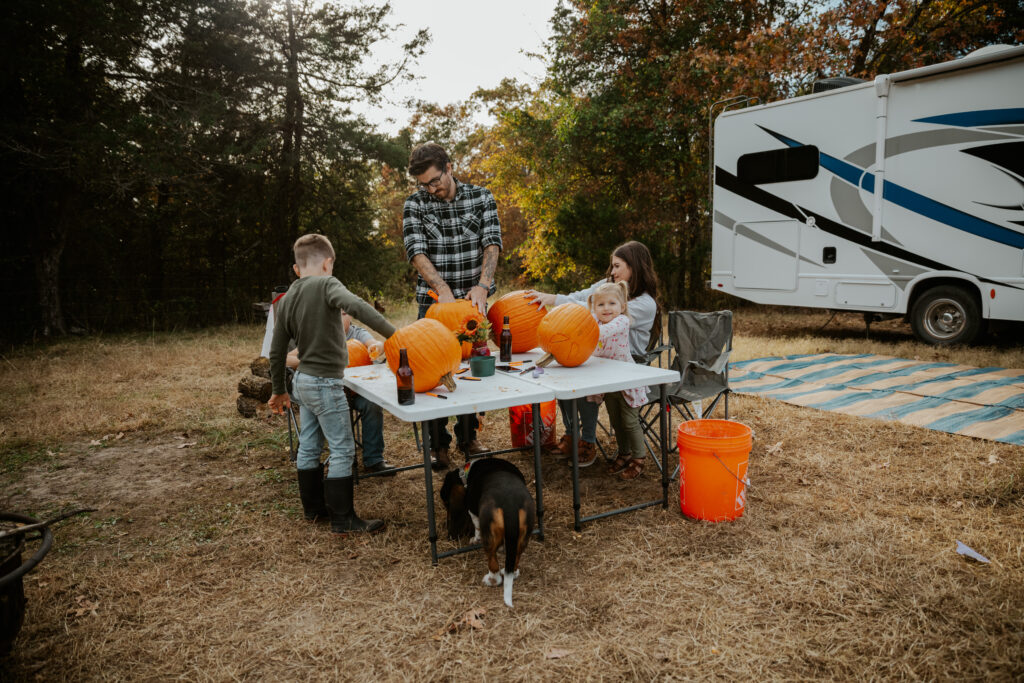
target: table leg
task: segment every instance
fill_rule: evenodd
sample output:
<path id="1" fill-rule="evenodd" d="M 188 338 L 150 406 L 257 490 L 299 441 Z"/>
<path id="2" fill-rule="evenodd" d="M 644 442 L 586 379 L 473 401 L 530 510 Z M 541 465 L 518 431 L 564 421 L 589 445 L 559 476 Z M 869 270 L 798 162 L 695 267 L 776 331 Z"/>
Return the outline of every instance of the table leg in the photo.
<path id="1" fill-rule="evenodd" d="M 422 422 L 422 429 L 423 434 L 422 443 L 424 462 L 424 474 L 426 493 L 426 502 L 428 522 L 428 531 L 432 565 L 436 566 L 438 562 L 437 549 L 437 536 L 434 509 L 432 470 L 430 459 L 430 432 L 428 423 Z"/>
<path id="2" fill-rule="evenodd" d="M 667 470 L 667 444 L 666 440 L 669 434 L 668 421 L 668 415 L 665 408 L 671 409 L 667 404 L 666 385 L 662 383 L 659 387 L 660 393 L 659 405 L 660 423 L 660 436 L 662 465 L 661 472 L 662 476 L 663 498 L 663 509 L 668 509 L 668 494 L 669 476 Z"/>
<path id="3" fill-rule="evenodd" d="M 574 521 L 574 528 L 577 532 L 581 531 L 580 507 L 581 509 L 579 486 L 579 466 L 578 462 L 579 432 L 579 421 L 577 409 L 577 398 L 569 400 L 570 412 L 571 452 L 573 495 Z"/>
<path id="4" fill-rule="evenodd" d="M 537 521 L 539 533 L 539 540 L 544 541 L 543 520 L 544 510 L 543 510 L 542 487 L 541 442 L 542 437 L 541 430 L 540 404 L 534 403 L 532 407 L 533 432 L 534 452 L 535 478 L 536 507 Z"/>

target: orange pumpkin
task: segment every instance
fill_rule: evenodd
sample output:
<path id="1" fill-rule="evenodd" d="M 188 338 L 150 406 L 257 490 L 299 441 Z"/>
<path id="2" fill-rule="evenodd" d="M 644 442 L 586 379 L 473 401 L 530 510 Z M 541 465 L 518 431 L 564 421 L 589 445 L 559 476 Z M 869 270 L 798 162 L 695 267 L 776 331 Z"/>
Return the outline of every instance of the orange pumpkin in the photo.
<path id="1" fill-rule="evenodd" d="M 384 344 L 384 350 L 389 367 L 393 373 L 397 372 L 399 360 L 399 348 L 406 348 L 409 362 L 414 374 L 414 388 L 416 392 L 430 391 L 442 382 L 450 391 L 454 391 L 456 387 L 453 374 L 461 365 L 461 353 L 459 343 L 455 337 L 442 323 L 433 319 L 423 318 L 396 331 Z"/>
<path id="2" fill-rule="evenodd" d="M 430 306 L 425 314 L 425 317 L 439 321 L 454 334 L 462 327 L 467 318 L 472 318 L 482 323 L 485 318 L 471 301 L 463 299 L 448 303 L 435 303 Z M 461 342 L 461 358 L 466 359 L 470 357 L 473 345 L 469 342 Z M 430 294 L 436 299 L 436 295 L 432 290 Z"/>
<path id="3" fill-rule="evenodd" d="M 371 359 L 367 348 L 364 343 L 356 339 L 351 339 L 347 341 L 348 357 L 348 367 L 357 367 L 371 364 Z"/>
<path id="4" fill-rule="evenodd" d="M 552 308 L 537 327 L 537 334 L 540 346 L 546 353 L 536 364 L 542 367 L 550 363 L 552 359 L 557 360 L 560 365 L 567 367 L 574 367 L 583 364 L 596 349 L 600 334 L 598 324 L 586 307 L 570 302 Z"/>
<path id="5" fill-rule="evenodd" d="M 498 299 L 488 310 L 488 318 L 491 324 L 491 335 L 495 343 L 499 343 L 498 337 L 503 329 L 503 316 L 509 316 L 509 327 L 512 337 L 512 343 L 511 352 L 518 353 L 528 351 L 538 345 L 537 332 L 538 326 L 545 317 L 548 311 L 544 308 L 530 302 L 525 298 L 526 290 L 518 290 L 509 293 Z"/>

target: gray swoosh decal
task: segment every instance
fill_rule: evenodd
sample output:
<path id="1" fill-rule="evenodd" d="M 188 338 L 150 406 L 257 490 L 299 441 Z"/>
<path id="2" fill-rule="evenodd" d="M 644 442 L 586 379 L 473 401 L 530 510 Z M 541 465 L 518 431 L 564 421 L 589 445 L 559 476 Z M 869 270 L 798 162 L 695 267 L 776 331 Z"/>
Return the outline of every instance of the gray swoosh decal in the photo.
<path id="1" fill-rule="evenodd" d="M 794 252 L 791 250 L 771 240 L 743 225 L 739 225 L 736 229 L 736 234 L 741 235 L 755 242 L 787 256 L 797 258 L 801 261 L 818 266 L 822 265 Z"/>
<path id="2" fill-rule="evenodd" d="M 916 150 L 945 145 L 1004 139 L 1008 136 L 994 132 L 955 128 L 946 128 L 938 130 L 924 131 L 891 137 L 886 140 L 886 157 L 890 157 Z M 873 142 L 852 152 L 843 159 L 866 169 L 875 162 L 875 146 Z M 1021 132 L 1024 133 L 1024 126 L 1020 126 Z"/>
<path id="3" fill-rule="evenodd" d="M 894 284 L 901 289 L 905 289 L 910 279 L 926 271 L 926 269 L 902 260 L 899 260 L 871 250 L 862 248 L 862 253 L 869 258 L 874 265 Z M 893 269 L 899 269 L 898 278 L 894 277 Z"/>

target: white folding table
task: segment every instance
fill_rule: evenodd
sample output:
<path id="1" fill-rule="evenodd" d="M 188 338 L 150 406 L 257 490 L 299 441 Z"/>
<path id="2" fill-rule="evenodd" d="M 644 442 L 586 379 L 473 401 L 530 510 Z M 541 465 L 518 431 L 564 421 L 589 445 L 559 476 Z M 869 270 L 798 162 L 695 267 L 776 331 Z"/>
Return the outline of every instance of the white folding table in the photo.
<path id="1" fill-rule="evenodd" d="M 552 390 L 538 383 L 497 371 L 494 376 L 472 381 L 462 379 L 468 372 L 456 376 L 457 390 L 450 393 L 441 385 L 432 391 L 447 398 L 436 398 L 423 393 L 417 393 L 415 403 L 407 406 L 398 404 L 396 378 L 387 365 L 374 364 L 365 366 L 347 368 L 343 381 L 346 387 L 376 404 L 403 421 L 422 423 L 422 446 L 429 535 L 432 563 L 436 565 L 438 559 L 479 548 L 477 544 L 438 554 L 431 464 L 430 460 L 431 446 L 427 421 L 435 419 L 531 404 L 533 409 L 535 486 L 539 538 L 543 541 L 543 509 L 539 404 L 553 399 L 555 395 Z M 495 454 L 509 451 L 496 451 Z"/>
<path id="2" fill-rule="evenodd" d="M 678 382 L 681 376 L 674 370 L 596 357 L 592 357 L 580 366 L 569 368 L 561 366 L 554 362 L 535 378 L 531 371 L 520 375 L 521 369 L 529 369 L 544 354 L 539 348 L 525 353 L 513 354 L 513 361 L 524 361 L 510 374 L 551 390 L 556 399 L 571 401 L 570 422 L 574 520 L 574 529 L 579 532 L 582 523 L 659 504 L 667 509 L 669 479 L 667 467 L 667 444 L 666 384 Z M 584 517 L 580 517 L 580 507 L 578 451 L 579 431 L 576 401 L 591 395 L 659 384 L 659 422 L 662 465 L 661 469 L 663 496 L 659 499 Z"/>

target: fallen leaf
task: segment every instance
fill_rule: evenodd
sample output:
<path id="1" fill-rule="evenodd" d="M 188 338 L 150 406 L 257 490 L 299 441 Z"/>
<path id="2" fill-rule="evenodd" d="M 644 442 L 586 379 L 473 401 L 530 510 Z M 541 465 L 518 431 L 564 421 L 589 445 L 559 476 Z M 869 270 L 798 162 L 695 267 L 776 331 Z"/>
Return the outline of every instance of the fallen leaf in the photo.
<path id="1" fill-rule="evenodd" d="M 890 465 L 890 462 L 885 462 L 883 463 L 876 463 L 872 465 L 872 469 L 888 469 Z"/>
<path id="2" fill-rule="evenodd" d="M 769 447 L 765 451 L 765 455 L 772 455 L 778 453 L 782 448 L 784 442 L 780 441 L 775 444 Z"/>
<path id="3" fill-rule="evenodd" d="M 712 648 L 711 650 L 712 654 L 720 654 L 720 651 L 716 648 Z"/>
<path id="4" fill-rule="evenodd" d="M 445 635 L 458 632 L 467 628 L 474 629 L 483 629 L 485 625 L 483 619 L 486 613 L 486 608 L 482 608 L 471 609 L 467 611 L 459 618 L 449 623 L 434 636 L 434 640 L 439 640 Z"/>
<path id="5" fill-rule="evenodd" d="M 810 481 L 802 477 L 798 479 L 798 484 L 805 486 L 807 486 L 812 485 Z"/>
<path id="6" fill-rule="evenodd" d="M 991 454 L 988 458 L 988 464 L 992 465 L 997 464 L 1001 461 L 999 459 L 995 454 Z"/>
<path id="7" fill-rule="evenodd" d="M 953 503 L 953 507 L 955 508 L 959 508 L 963 507 L 964 503 L 963 501 L 957 501 Z"/>
<path id="8" fill-rule="evenodd" d="M 545 654 L 545 659 L 558 659 L 563 658 L 570 655 L 571 651 L 566 650 L 562 649 L 552 649 Z"/>
<path id="9" fill-rule="evenodd" d="M 196 445 L 197 442 L 187 442 L 177 445 L 177 449 L 182 449 L 191 447 Z"/>
<path id="10" fill-rule="evenodd" d="M 102 446 L 102 443 L 98 440 L 93 440 L 89 442 L 89 446 L 93 446 L 97 447 Z"/>
<path id="11" fill-rule="evenodd" d="M 115 440 L 119 440 L 123 438 L 124 438 L 125 435 L 124 432 L 120 432 L 115 436 Z"/>

